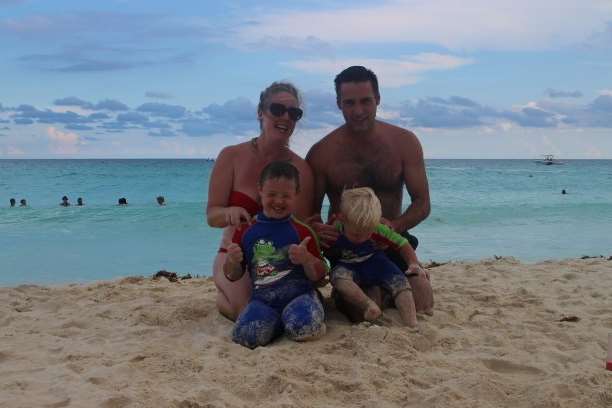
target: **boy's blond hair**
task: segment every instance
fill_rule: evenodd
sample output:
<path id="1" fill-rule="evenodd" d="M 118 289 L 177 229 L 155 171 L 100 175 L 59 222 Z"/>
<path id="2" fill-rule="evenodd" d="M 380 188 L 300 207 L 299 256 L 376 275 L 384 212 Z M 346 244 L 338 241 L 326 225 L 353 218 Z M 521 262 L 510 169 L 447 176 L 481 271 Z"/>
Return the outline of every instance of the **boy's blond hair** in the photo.
<path id="1" fill-rule="evenodd" d="M 341 197 L 340 210 L 345 218 L 345 222 L 361 231 L 373 231 L 380 222 L 382 214 L 380 201 L 372 189 L 368 187 L 362 187 L 344 190 Z"/>

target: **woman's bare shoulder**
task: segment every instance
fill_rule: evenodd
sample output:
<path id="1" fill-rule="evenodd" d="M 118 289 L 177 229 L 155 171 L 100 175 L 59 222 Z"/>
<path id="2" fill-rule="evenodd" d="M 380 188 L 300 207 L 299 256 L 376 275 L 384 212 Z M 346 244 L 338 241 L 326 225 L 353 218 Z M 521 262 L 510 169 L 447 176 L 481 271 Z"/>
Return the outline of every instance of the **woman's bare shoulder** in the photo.
<path id="1" fill-rule="evenodd" d="M 221 159 L 225 158 L 230 159 L 234 159 L 242 157 L 250 153 L 250 142 L 244 142 L 242 143 L 225 146 L 220 152 L 217 159 Z"/>

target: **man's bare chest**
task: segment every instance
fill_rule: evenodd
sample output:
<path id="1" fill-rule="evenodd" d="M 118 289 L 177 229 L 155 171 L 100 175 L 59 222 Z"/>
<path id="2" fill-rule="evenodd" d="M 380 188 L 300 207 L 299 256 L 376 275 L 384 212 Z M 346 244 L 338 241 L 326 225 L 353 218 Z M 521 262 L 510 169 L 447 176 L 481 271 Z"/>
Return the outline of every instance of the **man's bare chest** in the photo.
<path id="1" fill-rule="evenodd" d="M 402 166 L 399 156 L 386 149 L 364 149 L 357 151 L 349 151 L 348 149 L 336 155 L 329 165 L 328 178 L 328 182 L 333 189 L 340 190 L 347 188 L 366 186 L 372 187 L 376 190 L 393 190 L 401 187 L 402 181 Z"/>

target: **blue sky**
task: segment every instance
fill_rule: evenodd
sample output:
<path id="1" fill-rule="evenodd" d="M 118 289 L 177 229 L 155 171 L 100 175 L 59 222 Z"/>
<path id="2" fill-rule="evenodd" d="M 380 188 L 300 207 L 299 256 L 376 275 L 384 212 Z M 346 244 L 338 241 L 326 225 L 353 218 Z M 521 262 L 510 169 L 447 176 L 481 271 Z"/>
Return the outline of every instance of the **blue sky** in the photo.
<path id="1" fill-rule="evenodd" d="M 333 78 L 342 68 L 359 63 L 376 71 L 381 87 L 380 118 L 413 130 L 420 138 L 427 158 L 533 158 L 549 152 L 564 158 L 612 158 L 612 1 L 608 0 L 471 0 L 295 1 L 151 1 L 109 0 L 105 2 L 0 0 L 0 158 L 93 157 L 214 157 L 222 147 L 258 135 L 255 106 L 260 91 L 275 80 L 290 80 L 302 90 L 306 115 L 293 136 L 292 145 L 302 155 L 316 141 L 343 122 L 334 102 Z"/>

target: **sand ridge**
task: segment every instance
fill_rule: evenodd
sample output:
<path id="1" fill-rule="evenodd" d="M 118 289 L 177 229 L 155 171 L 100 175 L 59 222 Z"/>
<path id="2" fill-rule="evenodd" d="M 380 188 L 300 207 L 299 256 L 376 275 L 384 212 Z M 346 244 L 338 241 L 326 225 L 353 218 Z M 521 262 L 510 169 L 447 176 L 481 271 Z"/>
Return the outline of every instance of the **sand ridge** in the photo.
<path id="1" fill-rule="evenodd" d="M 612 262 L 602 258 L 523 264 L 509 257 L 471 262 L 453 262 L 431 269 L 436 301 L 434 317 L 419 317 L 421 333 L 412 333 L 399 326 L 397 310 L 386 310 L 382 325 L 350 325 L 328 300 L 328 333 L 322 340 L 297 344 L 284 338 L 253 351 L 232 343 L 229 335 L 233 324 L 215 312 L 215 286 L 210 278 L 178 281 L 133 278 L 82 285 L 51 287 L 28 285 L 0 290 L 0 407 L 254 407 L 564 407 L 612 407 L 612 372 L 604 370 L 608 333 L 612 332 Z"/>

